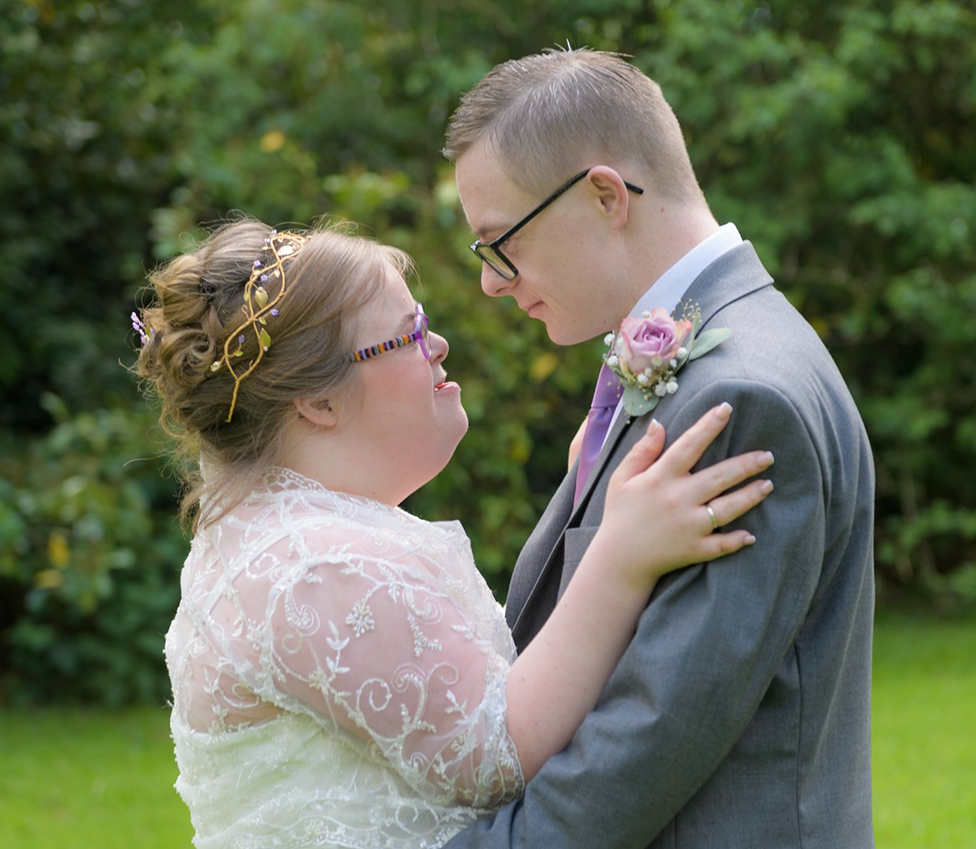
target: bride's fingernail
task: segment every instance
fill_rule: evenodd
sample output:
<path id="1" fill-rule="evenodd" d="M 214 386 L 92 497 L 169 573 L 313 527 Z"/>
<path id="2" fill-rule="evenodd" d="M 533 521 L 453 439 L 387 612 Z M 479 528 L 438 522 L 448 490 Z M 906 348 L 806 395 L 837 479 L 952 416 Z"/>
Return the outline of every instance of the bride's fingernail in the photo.
<path id="1" fill-rule="evenodd" d="M 661 427 L 660 423 L 656 418 L 652 418 L 647 430 L 647 436 L 653 436 L 657 434 Z"/>
<path id="2" fill-rule="evenodd" d="M 748 546 L 754 545 L 756 541 L 756 537 L 750 534 L 746 537 L 745 541 L 745 545 Z"/>
<path id="3" fill-rule="evenodd" d="M 726 420 L 730 417 L 733 407 L 727 402 L 722 402 L 715 410 L 717 416 L 722 420 Z"/>

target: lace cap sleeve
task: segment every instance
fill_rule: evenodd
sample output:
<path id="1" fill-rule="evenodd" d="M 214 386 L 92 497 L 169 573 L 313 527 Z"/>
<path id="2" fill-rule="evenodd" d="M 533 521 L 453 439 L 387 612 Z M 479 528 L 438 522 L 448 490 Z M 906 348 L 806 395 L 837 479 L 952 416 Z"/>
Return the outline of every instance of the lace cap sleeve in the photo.
<path id="1" fill-rule="evenodd" d="M 507 731 L 505 687 L 512 657 L 498 651 L 479 605 L 494 601 L 472 592 L 463 570 L 475 571 L 473 562 L 453 562 L 465 552 L 444 539 L 444 532 L 424 522 L 425 538 L 346 524 L 307 528 L 278 542 L 262 559 L 278 566 L 264 573 L 272 581 L 270 591 L 255 593 L 252 606 L 247 604 L 247 577 L 237 579 L 242 617 L 251 622 L 250 685 L 262 697 L 285 709 L 309 712 L 332 729 L 337 726 L 378 747 L 390 764 L 424 797 L 479 807 L 494 807 L 522 793 L 523 779 L 514 744 Z"/>

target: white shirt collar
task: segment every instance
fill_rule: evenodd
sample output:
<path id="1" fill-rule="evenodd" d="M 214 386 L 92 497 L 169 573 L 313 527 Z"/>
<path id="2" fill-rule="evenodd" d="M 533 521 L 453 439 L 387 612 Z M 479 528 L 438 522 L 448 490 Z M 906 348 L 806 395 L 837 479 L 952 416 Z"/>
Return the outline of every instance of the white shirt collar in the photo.
<path id="1" fill-rule="evenodd" d="M 658 278 L 636 304 L 629 315 L 639 317 L 643 311 L 655 308 L 665 308 L 669 313 L 674 310 L 694 280 L 713 262 L 729 250 L 742 243 L 742 238 L 734 223 L 726 223 L 716 232 L 688 252 Z"/>

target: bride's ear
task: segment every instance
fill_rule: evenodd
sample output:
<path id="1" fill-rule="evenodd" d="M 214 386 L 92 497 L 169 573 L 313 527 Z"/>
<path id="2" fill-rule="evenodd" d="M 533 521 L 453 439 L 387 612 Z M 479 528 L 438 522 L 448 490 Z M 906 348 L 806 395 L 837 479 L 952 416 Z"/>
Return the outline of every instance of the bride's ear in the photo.
<path id="1" fill-rule="evenodd" d="M 314 424 L 325 427 L 334 427 L 338 421 L 338 416 L 336 411 L 330 403 L 328 399 L 306 397 L 297 399 L 293 402 L 300 418 L 306 419 Z"/>

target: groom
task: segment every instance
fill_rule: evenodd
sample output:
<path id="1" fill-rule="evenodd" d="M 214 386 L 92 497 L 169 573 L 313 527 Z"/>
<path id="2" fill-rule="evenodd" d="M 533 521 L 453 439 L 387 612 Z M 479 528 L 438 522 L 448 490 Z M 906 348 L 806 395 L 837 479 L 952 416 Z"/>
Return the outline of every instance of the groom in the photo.
<path id="1" fill-rule="evenodd" d="M 651 847 L 657 849 L 862 849 L 873 846 L 870 759 L 870 690 L 873 601 L 873 466 L 867 436 L 843 379 L 814 331 L 774 286 L 754 250 L 731 223 L 718 226 L 697 183 L 677 121 L 656 84 L 614 54 L 569 50 L 535 55 L 498 66 L 464 97 L 448 129 L 445 154 L 456 163 L 457 187 L 483 263 L 481 285 L 488 296 L 510 296 L 561 345 L 577 344 L 617 329 L 624 317 L 659 307 L 677 315 L 699 306 L 703 329 L 728 328 L 732 337 L 679 371 L 677 392 L 664 397 L 653 412 L 673 440 L 709 408 L 725 400 L 733 406 L 732 422 L 701 463 L 753 449 L 770 449 L 776 457 L 774 495 L 741 521 L 759 541 L 727 561 L 687 568 L 660 581 L 631 644 L 598 703 L 566 750 L 548 761 L 521 799 L 455 837 L 450 847 Z M 609 476 L 648 424 L 614 409 L 614 390 L 607 409 L 591 413 L 580 462 L 595 454 L 591 468 L 571 467 L 517 561 L 506 614 L 520 650 L 532 640 L 563 591 L 600 523 Z M 722 526 L 724 517 L 703 513 L 702 521 Z"/>

